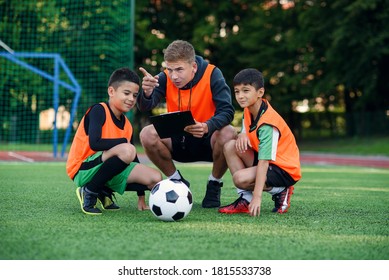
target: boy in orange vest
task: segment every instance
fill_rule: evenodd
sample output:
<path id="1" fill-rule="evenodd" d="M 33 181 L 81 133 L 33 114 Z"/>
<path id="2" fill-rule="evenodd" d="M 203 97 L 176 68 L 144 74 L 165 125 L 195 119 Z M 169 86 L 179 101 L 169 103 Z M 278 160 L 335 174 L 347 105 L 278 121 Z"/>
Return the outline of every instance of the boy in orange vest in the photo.
<path id="1" fill-rule="evenodd" d="M 224 147 L 224 153 L 235 185 L 240 196 L 236 201 L 229 205 L 219 208 L 219 212 L 227 214 L 248 213 L 252 216 L 260 216 L 260 211 L 263 191 L 270 193 L 275 203 L 275 207 L 271 212 L 286 213 L 290 206 L 290 199 L 294 189 L 294 184 L 301 179 L 301 172 L 298 148 L 294 137 L 289 127 L 280 115 L 275 111 L 267 100 L 263 98 L 265 91 L 262 73 L 255 69 L 243 69 L 234 78 L 233 83 L 236 100 L 244 110 L 242 125 L 242 130 L 237 139 L 229 141 Z"/>
<path id="2" fill-rule="evenodd" d="M 134 107 L 138 93 L 140 80 L 138 74 L 127 68 L 119 68 L 112 73 L 108 83 L 108 91 L 109 101 L 96 104 L 90 107 L 82 119 L 76 133 L 69 153 L 66 167 L 68 176 L 73 180 L 78 187 L 76 193 L 81 205 L 81 210 L 86 214 L 99 215 L 103 212 L 95 206 L 98 199 L 103 209 L 108 210 L 117 210 L 120 208 L 111 200 L 114 192 L 121 194 L 132 184 L 138 187 L 144 185 L 150 189 L 163 178 L 159 171 L 138 162 L 135 148 L 131 141 L 133 133 L 132 125 L 124 114 L 128 112 Z M 138 209 L 142 210 L 147 208 L 144 195 L 139 197 Z"/>

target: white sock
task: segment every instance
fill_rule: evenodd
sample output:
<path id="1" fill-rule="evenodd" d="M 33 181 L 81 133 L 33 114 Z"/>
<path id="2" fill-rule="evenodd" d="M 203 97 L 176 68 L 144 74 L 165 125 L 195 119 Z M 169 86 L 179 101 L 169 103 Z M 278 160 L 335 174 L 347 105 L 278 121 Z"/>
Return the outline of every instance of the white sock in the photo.
<path id="1" fill-rule="evenodd" d="M 171 179 L 180 180 L 181 178 L 180 174 L 177 169 L 172 175 L 167 178 Z"/>
<path id="2" fill-rule="evenodd" d="M 216 181 L 220 183 L 222 182 L 222 181 L 221 177 L 220 179 L 216 178 L 211 174 L 213 173 L 211 173 L 208 179 L 209 181 L 213 180 L 211 181 Z"/>
<path id="3" fill-rule="evenodd" d="M 242 198 L 246 199 L 249 202 L 251 202 L 252 198 L 253 194 L 252 196 L 252 191 L 250 191 L 239 189 L 237 187 L 236 191 L 237 189 L 237 193 L 238 193 L 240 197 L 242 194 Z"/>
<path id="4" fill-rule="evenodd" d="M 277 194 L 281 192 L 286 188 L 284 187 L 271 187 L 273 188 L 269 191 L 266 191 L 270 194 L 273 195 Z"/>

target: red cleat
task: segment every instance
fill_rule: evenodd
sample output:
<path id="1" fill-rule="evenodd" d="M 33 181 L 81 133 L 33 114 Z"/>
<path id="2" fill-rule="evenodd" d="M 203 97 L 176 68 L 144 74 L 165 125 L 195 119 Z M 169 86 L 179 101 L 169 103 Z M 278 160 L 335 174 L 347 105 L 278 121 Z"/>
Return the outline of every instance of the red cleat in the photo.
<path id="1" fill-rule="evenodd" d="M 220 207 L 218 211 L 219 213 L 230 214 L 245 213 L 249 213 L 249 209 L 248 208 L 249 202 L 245 199 L 241 195 L 236 201 L 226 206 Z"/>
<path id="2" fill-rule="evenodd" d="M 275 206 L 272 211 L 272 212 L 276 212 L 282 214 L 282 213 L 286 213 L 290 207 L 290 200 L 293 193 L 294 187 L 295 186 L 291 186 L 287 188 L 286 188 L 281 192 L 272 196 L 272 200 L 275 202 Z"/>

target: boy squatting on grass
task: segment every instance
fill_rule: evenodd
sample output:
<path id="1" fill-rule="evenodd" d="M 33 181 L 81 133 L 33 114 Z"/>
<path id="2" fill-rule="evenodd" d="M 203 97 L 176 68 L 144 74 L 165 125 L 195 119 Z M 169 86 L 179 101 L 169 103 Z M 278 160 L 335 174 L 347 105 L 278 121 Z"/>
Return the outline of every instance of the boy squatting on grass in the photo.
<path id="1" fill-rule="evenodd" d="M 96 104 L 89 108 L 83 117 L 77 130 L 69 153 L 66 167 L 68 176 L 73 180 L 78 187 L 76 193 L 81 205 L 81 209 L 85 214 L 96 215 L 102 214 L 101 210 L 95 207 L 98 199 L 104 210 L 116 210 L 120 208 L 112 201 L 113 191 L 122 194 L 126 190 L 138 190 L 138 209 L 143 210 L 148 208 L 145 202 L 145 196 L 140 193 L 145 185 L 150 189 L 163 178 L 158 170 L 139 163 L 134 145 L 131 142 L 133 131 L 132 125 L 124 114 L 130 111 L 136 105 L 136 98 L 139 91 L 140 78 L 136 73 L 127 68 L 119 68 L 112 73 L 108 83 L 108 90 L 109 101 Z M 139 188 L 131 189 L 132 185 Z"/>
<path id="2" fill-rule="evenodd" d="M 234 77 L 233 83 L 236 100 L 244 110 L 241 132 L 236 140 L 231 140 L 224 145 L 224 154 L 234 183 L 240 196 L 236 201 L 229 205 L 219 208 L 219 212 L 228 214 L 243 213 L 248 213 L 252 216 L 260 216 L 260 211 L 263 191 L 270 193 L 275 203 L 275 207 L 271 212 L 286 213 L 290 206 L 290 199 L 294 189 L 293 185 L 301 179 L 301 172 L 298 148 L 294 137 L 289 127 L 280 115 L 273 109 L 268 101 L 263 98 L 265 91 L 262 73 L 255 69 L 244 69 Z"/>

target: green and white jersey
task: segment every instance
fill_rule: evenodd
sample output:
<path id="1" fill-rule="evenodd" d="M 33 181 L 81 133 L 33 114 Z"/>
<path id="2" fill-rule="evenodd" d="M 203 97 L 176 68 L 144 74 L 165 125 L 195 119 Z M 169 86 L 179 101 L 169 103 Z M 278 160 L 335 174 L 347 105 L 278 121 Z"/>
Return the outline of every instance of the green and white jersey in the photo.
<path id="1" fill-rule="evenodd" d="M 259 140 L 258 151 L 258 160 L 270 160 L 274 161 L 276 160 L 276 156 L 279 137 L 280 135 L 278 129 L 272 126 L 268 125 L 264 124 L 266 125 L 263 125 L 257 129 L 257 136 Z M 243 124 L 241 131 L 241 133 L 245 133 L 246 131 L 244 126 Z"/>
<path id="2" fill-rule="evenodd" d="M 257 136 L 259 140 L 258 153 L 258 160 L 270 160 L 275 161 L 276 159 L 277 149 L 279 137 L 279 133 L 278 129 L 272 126 L 268 125 L 264 124 L 266 125 L 261 125 L 257 131 Z"/>

